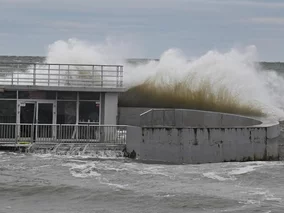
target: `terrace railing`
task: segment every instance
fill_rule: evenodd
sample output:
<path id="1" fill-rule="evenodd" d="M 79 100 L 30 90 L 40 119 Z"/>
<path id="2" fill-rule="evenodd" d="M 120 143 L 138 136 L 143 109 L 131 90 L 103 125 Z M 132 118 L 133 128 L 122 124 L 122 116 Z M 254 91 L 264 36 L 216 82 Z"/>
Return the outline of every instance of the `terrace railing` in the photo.
<path id="1" fill-rule="evenodd" d="M 0 62 L 0 85 L 15 85 L 22 86 L 26 85 L 31 86 L 46 86 L 69 87 L 84 87 L 91 88 L 95 87 L 106 88 L 123 88 L 123 66 L 119 65 L 101 65 L 79 64 L 62 64 L 30 63 L 8 63 Z"/>
<path id="2" fill-rule="evenodd" d="M 101 143 L 122 144 L 126 144 L 126 138 L 127 126 L 115 125 L 87 125 L 65 124 L 18 124 L 0 123 L 0 144 L 9 144 L 13 143 L 18 144 L 22 144 L 29 143 L 27 144 L 38 143 Z"/>

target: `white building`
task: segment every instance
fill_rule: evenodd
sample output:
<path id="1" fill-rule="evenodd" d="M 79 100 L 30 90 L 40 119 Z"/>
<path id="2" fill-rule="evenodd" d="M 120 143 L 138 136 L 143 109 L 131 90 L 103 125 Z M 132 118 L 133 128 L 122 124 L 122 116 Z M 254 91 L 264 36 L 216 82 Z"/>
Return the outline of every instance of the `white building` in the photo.
<path id="1" fill-rule="evenodd" d="M 98 132 L 99 126 L 106 125 L 111 126 L 116 125 L 117 117 L 117 105 L 119 93 L 124 91 L 123 82 L 123 67 L 120 65 L 52 64 L 1 63 L 0 64 L 0 140 L 5 141 L 35 141 L 46 140 L 53 141 L 61 139 L 71 140 L 88 140 L 101 138 Z"/>

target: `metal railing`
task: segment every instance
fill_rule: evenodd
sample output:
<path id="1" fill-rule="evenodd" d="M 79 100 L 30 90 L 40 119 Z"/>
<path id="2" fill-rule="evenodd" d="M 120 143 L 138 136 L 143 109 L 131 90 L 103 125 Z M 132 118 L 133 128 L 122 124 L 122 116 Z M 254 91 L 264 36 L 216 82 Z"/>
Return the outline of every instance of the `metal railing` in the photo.
<path id="1" fill-rule="evenodd" d="M 18 124 L 0 123 L 0 144 L 3 143 L 29 144 L 34 143 L 101 143 L 122 144 L 126 144 L 126 134 L 127 126 L 113 125 L 114 126 L 106 125 L 101 125 L 61 124 Z"/>
<path id="2" fill-rule="evenodd" d="M 30 63 L 8 63 L 0 62 L 0 85 L 41 86 L 75 87 L 84 87 L 119 88 L 123 88 L 123 66 L 119 65 L 100 65 L 78 64 L 62 64 Z"/>

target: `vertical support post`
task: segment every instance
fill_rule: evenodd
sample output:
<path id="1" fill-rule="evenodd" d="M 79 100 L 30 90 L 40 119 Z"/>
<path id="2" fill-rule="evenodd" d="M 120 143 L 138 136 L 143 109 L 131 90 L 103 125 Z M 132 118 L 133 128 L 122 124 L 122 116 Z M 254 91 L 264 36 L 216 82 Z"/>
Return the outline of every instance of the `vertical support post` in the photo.
<path id="1" fill-rule="evenodd" d="M 19 143 L 18 142 L 19 135 L 18 126 L 20 124 L 16 123 L 15 126 L 15 144 Z"/>
<path id="2" fill-rule="evenodd" d="M 61 67 L 59 63 L 58 79 L 58 86 L 60 86 L 60 82 L 61 74 Z"/>
<path id="3" fill-rule="evenodd" d="M 92 78 L 93 86 L 95 86 L 95 72 L 94 65 L 92 65 Z"/>
<path id="4" fill-rule="evenodd" d="M 19 71 L 15 74 L 17 74 L 17 85 L 19 85 Z M 19 63 L 18 65 L 18 71 L 19 69 Z"/>
<path id="5" fill-rule="evenodd" d="M 70 78 L 70 65 L 68 65 L 67 70 L 67 79 L 68 77 L 67 85 L 70 85 L 70 80 L 69 82 Z"/>
<path id="6" fill-rule="evenodd" d="M 120 87 L 123 87 L 123 66 L 121 66 L 120 69 Z"/>
<path id="7" fill-rule="evenodd" d="M 100 134 L 100 141 L 98 142 L 103 143 L 105 142 L 105 128 L 104 130 L 105 126 L 99 126 Z"/>
<path id="8" fill-rule="evenodd" d="M 12 71 L 12 82 L 11 82 L 13 86 L 14 78 L 14 68 Z"/>
<path id="9" fill-rule="evenodd" d="M 76 124 L 79 124 L 80 120 L 79 122 L 79 92 L 77 92 L 76 106 Z"/>
<path id="10" fill-rule="evenodd" d="M 103 80 L 104 82 L 103 73 L 103 66 L 101 66 L 101 87 L 103 87 Z"/>
<path id="11" fill-rule="evenodd" d="M 77 133 L 76 136 L 77 141 L 78 141 L 79 129 L 79 127 L 78 126 L 80 121 L 79 120 L 79 92 L 77 92 L 77 96 L 76 107 L 76 126 L 75 124 L 76 132 Z"/>
<path id="12" fill-rule="evenodd" d="M 117 67 L 116 72 L 116 87 L 119 87 L 119 83 L 120 77 L 119 79 L 120 72 L 119 68 L 121 67 L 117 66 L 116 69 Z"/>
<path id="13" fill-rule="evenodd" d="M 50 63 L 48 66 L 48 86 L 50 86 Z"/>
<path id="14" fill-rule="evenodd" d="M 33 84 L 35 87 L 36 83 L 36 64 L 34 64 L 33 75 Z"/>

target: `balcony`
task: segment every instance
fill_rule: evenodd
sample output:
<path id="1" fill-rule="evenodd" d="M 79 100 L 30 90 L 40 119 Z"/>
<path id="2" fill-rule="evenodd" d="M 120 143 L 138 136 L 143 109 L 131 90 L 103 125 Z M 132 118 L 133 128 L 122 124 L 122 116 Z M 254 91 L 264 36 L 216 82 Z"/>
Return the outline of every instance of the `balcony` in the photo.
<path id="1" fill-rule="evenodd" d="M 70 90 L 70 88 L 76 88 L 77 91 L 83 90 L 92 91 L 124 91 L 123 86 L 123 66 L 119 65 L 102 65 L 80 64 L 58 64 L 36 63 L 6 63 L 0 62 L 0 86 L 3 88 L 14 88 L 18 89 L 25 88 L 39 88 L 48 90 L 52 90 L 62 88 L 62 90 Z"/>

